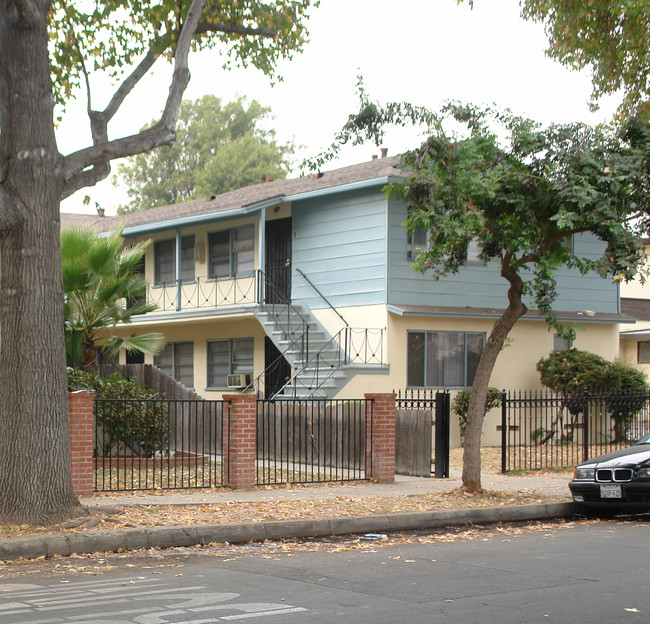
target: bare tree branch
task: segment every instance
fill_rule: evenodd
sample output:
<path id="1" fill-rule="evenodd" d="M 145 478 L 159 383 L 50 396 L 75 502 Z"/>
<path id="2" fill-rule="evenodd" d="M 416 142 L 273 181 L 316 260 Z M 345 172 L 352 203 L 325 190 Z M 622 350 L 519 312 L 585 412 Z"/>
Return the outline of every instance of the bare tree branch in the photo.
<path id="1" fill-rule="evenodd" d="M 122 104 L 125 99 L 137 84 L 147 73 L 151 68 L 158 57 L 158 53 L 150 50 L 130 75 L 124 80 L 111 99 L 108 105 L 102 113 L 107 123 L 110 121 Z"/>
<path id="2" fill-rule="evenodd" d="M 107 124 L 128 94 L 155 61 L 156 56 L 151 51 L 143 60 L 116 93 L 104 112 L 93 112 L 91 116 L 91 129 L 93 136 L 93 147 L 78 151 L 64 158 L 64 177 L 65 181 L 62 198 L 67 197 L 81 188 L 93 184 L 107 176 L 110 171 L 110 161 L 114 159 L 138 154 L 172 142 L 175 138 L 175 129 L 183 93 L 190 79 L 188 64 L 189 51 L 207 0 L 193 0 L 178 40 L 175 52 L 174 71 L 165 108 L 159 122 L 153 127 L 138 134 L 113 141 L 108 141 L 107 132 Z"/>
<path id="3" fill-rule="evenodd" d="M 90 104 L 91 100 L 90 87 L 86 74 L 88 97 L 88 113 L 91 123 L 91 132 L 94 147 L 77 152 L 67 157 L 65 162 L 66 182 L 62 195 L 62 200 L 81 188 L 91 186 L 110 175 L 110 160 L 140 153 L 169 143 L 174 140 L 175 134 L 169 132 L 169 124 L 172 120 L 175 129 L 180 101 L 177 97 L 178 93 L 182 94 L 189 78 L 182 77 L 182 65 L 187 70 L 187 54 L 190 48 L 180 44 L 185 32 L 185 42 L 197 35 L 219 32 L 251 36 L 274 37 L 278 31 L 271 28 L 254 28 L 223 23 L 213 24 L 198 21 L 190 37 L 186 34 L 190 31 L 189 13 L 182 29 L 175 52 L 175 71 L 165 112 L 157 126 L 159 132 L 147 132 L 142 134 L 141 144 L 136 135 L 109 143 L 107 126 L 121 106 L 126 98 L 154 64 L 159 55 L 157 51 L 166 47 L 164 39 L 169 38 L 169 34 L 153 43 L 149 51 L 130 75 L 124 80 L 111 99 L 104 111 L 93 111 Z M 177 56 L 182 52 L 185 56 L 185 61 L 179 64 Z M 174 85 L 183 85 L 177 94 Z M 194 16 L 203 14 L 203 9 L 197 10 Z M 173 119 L 169 114 L 175 108 L 176 112 Z"/>
<path id="4" fill-rule="evenodd" d="M 91 126 L 91 134 L 94 146 L 104 145 L 108 143 L 108 124 L 128 95 L 154 64 L 159 54 L 150 51 L 120 86 L 104 111 L 93 111 L 90 105 L 91 100 L 90 85 L 87 78 L 88 102 L 88 114 Z M 74 184 L 66 184 L 63 191 L 62 200 L 81 188 L 92 186 L 109 176 L 111 170 L 110 161 L 100 159 L 90 170 L 86 169 L 76 176 Z"/>

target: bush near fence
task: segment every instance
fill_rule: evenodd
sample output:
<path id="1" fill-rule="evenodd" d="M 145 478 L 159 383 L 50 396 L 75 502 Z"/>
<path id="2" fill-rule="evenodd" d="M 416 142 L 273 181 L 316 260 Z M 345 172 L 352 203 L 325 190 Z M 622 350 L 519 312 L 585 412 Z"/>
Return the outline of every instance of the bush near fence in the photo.
<path id="1" fill-rule="evenodd" d="M 261 484 L 297 483 L 369 479 L 390 480 L 395 477 L 390 465 L 394 456 L 394 432 L 386 428 L 387 419 L 394 418 L 394 395 L 380 395 L 356 401 L 258 401 L 254 395 L 234 395 L 223 401 L 113 400 L 99 399 L 95 401 L 95 449 L 112 449 L 107 456 L 94 452 L 95 490 L 114 491 L 182 488 L 245 487 Z M 138 442 L 139 417 L 151 412 L 154 407 L 166 414 L 166 422 L 153 451 Z M 120 444 L 113 444 L 106 422 L 121 422 L 123 433 Z M 243 486 L 238 484 L 243 460 L 255 474 Z M 256 435 L 242 434 L 238 439 L 241 418 L 248 418 L 252 415 L 251 426 Z M 238 420 L 230 420 L 236 406 Z M 388 462 L 385 457 L 389 447 L 393 449 Z M 237 447 L 236 456 L 232 455 L 234 443 Z"/>
<path id="2" fill-rule="evenodd" d="M 650 431 L 650 393 L 619 392 L 607 393 L 596 393 L 584 392 L 559 394 L 544 390 L 538 391 L 504 393 L 502 400 L 502 471 L 570 468 L 590 458 L 626 447 Z"/>

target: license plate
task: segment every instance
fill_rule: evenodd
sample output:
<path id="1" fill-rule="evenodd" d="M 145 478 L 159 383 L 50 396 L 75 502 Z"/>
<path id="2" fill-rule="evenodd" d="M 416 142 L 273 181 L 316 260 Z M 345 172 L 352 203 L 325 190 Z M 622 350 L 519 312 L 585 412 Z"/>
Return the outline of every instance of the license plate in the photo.
<path id="1" fill-rule="evenodd" d="M 615 499 L 622 498 L 622 493 L 621 486 L 617 484 L 608 484 L 606 485 L 600 485 L 600 495 L 602 499 Z"/>

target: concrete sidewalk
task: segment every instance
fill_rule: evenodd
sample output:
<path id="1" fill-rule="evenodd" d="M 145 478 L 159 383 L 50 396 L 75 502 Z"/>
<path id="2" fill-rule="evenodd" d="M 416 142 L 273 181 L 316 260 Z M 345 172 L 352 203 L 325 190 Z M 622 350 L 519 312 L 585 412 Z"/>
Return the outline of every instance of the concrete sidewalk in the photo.
<path id="1" fill-rule="evenodd" d="M 396 475 L 394 483 L 382 484 L 361 481 L 350 483 L 294 485 L 271 487 L 260 487 L 254 490 L 236 491 L 227 489 L 207 493 L 188 491 L 166 491 L 156 494 L 148 494 L 114 493 L 109 496 L 84 497 L 79 500 L 88 507 L 118 507 L 126 505 L 178 505 L 205 504 L 232 501 L 250 502 L 283 499 L 295 500 L 300 499 L 316 500 L 334 498 L 344 495 L 359 498 L 378 496 L 419 495 L 450 491 L 461 487 L 461 471 L 452 471 L 449 479 L 424 478 Z M 487 490 L 510 492 L 518 492 L 570 498 L 568 483 L 571 477 L 564 473 L 546 473 L 521 476 L 499 475 L 483 475 L 482 479 L 483 487 Z"/>
<path id="2" fill-rule="evenodd" d="M 112 552 L 156 547 L 160 548 L 183 547 L 227 542 L 232 544 L 258 541 L 354 534 L 379 533 L 460 525 L 549 519 L 573 516 L 574 506 L 569 497 L 567 474 L 544 474 L 529 476 L 484 475 L 483 481 L 484 489 L 508 492 L 525 492 L 542 496 L 557 496 L 566 499 L 560 502 L 430 511 L 403 512 L 390 514 L 299 520 L 288 520 L 193 526 L 167 526 L 72 534 L 58 534 L 29 537 L 0 539 L 0 560 L 7 560 L 100 552 Z M 319 485 L 256 489 L 251 491 L 169 492 L 159 495 L 154 494 L 83 497 L 82 502 L 91 511 L 113 509 L 130 505 L 201 505 L 228 501 L 321 500 L 343 496 L 355 497 L 419 495 L 453 490 L 460 486 L 460 474 L 453 473 L 450 479 L 421 478 L 398 476 L 393 484 L 382 484 L 358 482 L 353 484 Z"/>

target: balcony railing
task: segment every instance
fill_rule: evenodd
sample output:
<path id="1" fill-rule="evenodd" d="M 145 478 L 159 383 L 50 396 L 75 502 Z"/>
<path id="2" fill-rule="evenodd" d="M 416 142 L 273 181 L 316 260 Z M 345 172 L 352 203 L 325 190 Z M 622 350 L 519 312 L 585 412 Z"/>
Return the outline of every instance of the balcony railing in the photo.
<path id="1" fill-rule="evenodd" d="M 182 282 L 179 287 L 178 283 L 149 285 L 147 293 L 147 302 L 154 304 L 158 307 L 158 312 L 210 309 L 255 304 L 261 301 L 263 274 L 260 270 L 246 275 L 217 279 L 204 276 L 195 278 L 192 282 Z"/>

